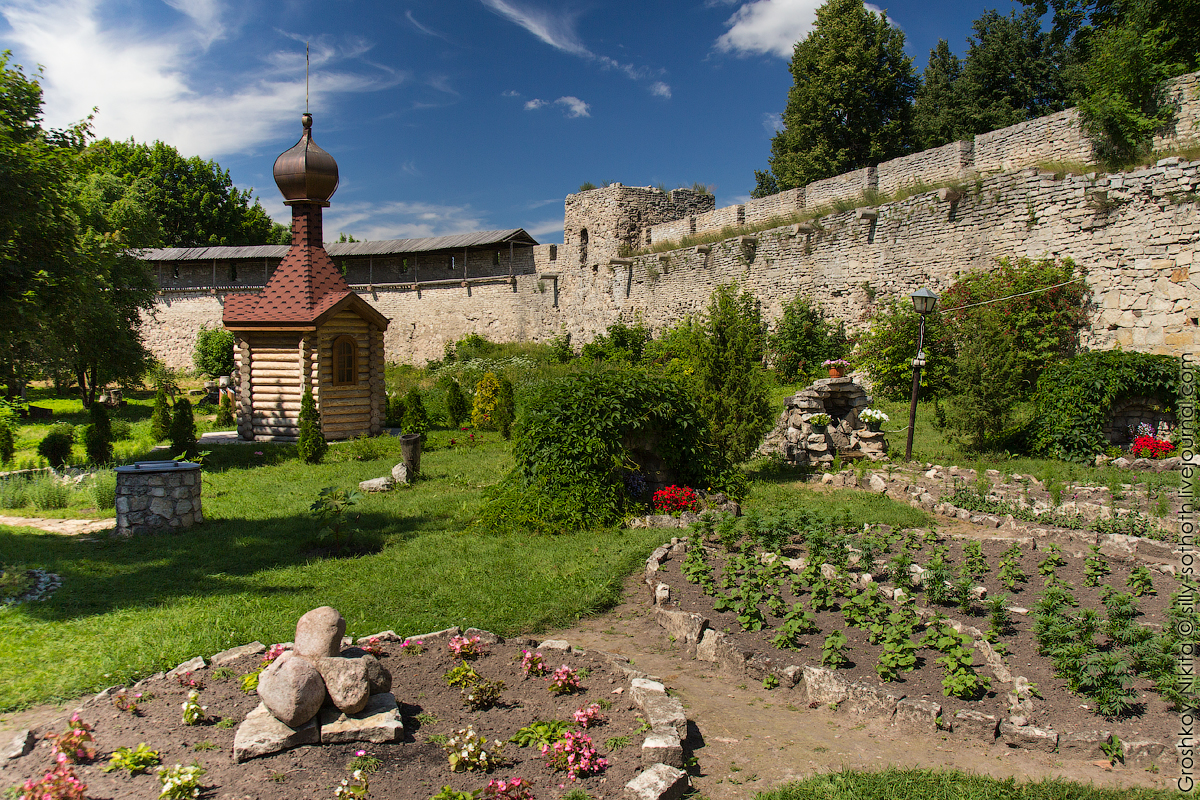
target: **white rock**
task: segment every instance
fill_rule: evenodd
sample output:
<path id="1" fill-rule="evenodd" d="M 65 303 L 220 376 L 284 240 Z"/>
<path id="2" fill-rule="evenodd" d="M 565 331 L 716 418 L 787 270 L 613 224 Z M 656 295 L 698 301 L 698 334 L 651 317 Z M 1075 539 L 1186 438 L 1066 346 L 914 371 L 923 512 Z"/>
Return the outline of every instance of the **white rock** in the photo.
<path id="1" fill-rule="evenodd" d="M 661 762 L 649 768 L 627 783 L 624 788 L 625 796 L 634 800 L 677 800 L 685 794 L 690 787 L 690 781 L 686 772 L 680 769 Z"/>
<path id="2" fill-rule="evenodd" d="M 400 462 L 393 467 L 391 471 L 391 476 L 396 484 L 409 484 L 408 467 L 404 462 Z"/>
<path id="3" fill-rule="evenodd" d="M 358 486 L 361 491 L 370 493 L 375 492 L 387 492 L 394 488 L 395 482 L 392 477 L 387 476 L 361 481 Z"/>
<path id="4" fill-rule="evenodd" d="M 354 714 L 344 714 L 335 709 L 323 709 L 320 718 L 320 740 L 322 744 L 355 742 L 387 743 L 401 741 L 404 732 L 402 720 L 395 696 L 390 693 L 378 693 L 371 696 L 362 710 Z"/>
<path id="5" fill-rule="evenodd" d="M 297 728 L 289 727 L 280 721 L 261 703 L 246 718 L 236 730 L 233 748 L 234 760 L 240 763 L 256 757 L 269 755 L 306 744 L 317 744 L 321 742 L 320 731 L 314 718 Z"/>

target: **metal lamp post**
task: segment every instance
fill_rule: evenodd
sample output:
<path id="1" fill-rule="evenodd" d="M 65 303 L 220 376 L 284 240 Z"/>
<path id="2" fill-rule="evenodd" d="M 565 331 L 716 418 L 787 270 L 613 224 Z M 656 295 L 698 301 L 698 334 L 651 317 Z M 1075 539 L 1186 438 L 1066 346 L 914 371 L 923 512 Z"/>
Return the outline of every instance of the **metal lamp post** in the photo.
<path id="1" fill-rule="evenodd" d="M 920 324 L 917 353 L 912 362 L 913 376 L 907 442 L 905 454 L 905 460 L 910 462 L 915 429 L 915 422 L 921 369 L 925 364 L 925 356 L 923 352 L 923 345 L 926 316 L 933 311 L 939 298 L 926 288 L 922 288 L 910 295 L 915 311 L 920 315 Z"/>

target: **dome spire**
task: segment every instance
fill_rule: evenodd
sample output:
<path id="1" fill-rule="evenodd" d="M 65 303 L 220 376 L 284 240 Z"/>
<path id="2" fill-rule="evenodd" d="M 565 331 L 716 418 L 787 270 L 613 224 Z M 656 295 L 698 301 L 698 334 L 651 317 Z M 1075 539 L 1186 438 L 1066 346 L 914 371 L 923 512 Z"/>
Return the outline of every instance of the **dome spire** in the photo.
<path id="1" fill-rule="evenodd" d="M 317 145 L 312 138 L 312 115 L 306 111 L 302 116 L 303 133 L 297 144 L 280 155 L 275 161 L 273 171 L 274 178 L 284 198 L 285 205 L 306 204 L 329 205 L 329 199 L 336 191 L 339 181 L 337 164 L 333 157 Z"/>

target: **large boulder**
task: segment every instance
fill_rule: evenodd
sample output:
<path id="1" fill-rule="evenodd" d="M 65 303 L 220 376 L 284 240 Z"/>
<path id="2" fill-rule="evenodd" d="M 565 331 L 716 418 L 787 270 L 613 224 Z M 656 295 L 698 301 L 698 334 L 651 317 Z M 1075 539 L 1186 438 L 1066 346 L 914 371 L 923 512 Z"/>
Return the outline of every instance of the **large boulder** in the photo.
<path id="1" fill-rule="evenodd" d="M 325 606 L 311 610 L 301 617 L 297 624 L 294 650 L 298 655 L 313 659 L 335 656 L 339 654 L 346 627 L 345 620 L 337 610 L 331 607 Z"/>
<path id="2" fill-rule="evenodd" d="M 326 687 L 321 675 L 310 661 L 291 652 L 285 652 L 260 674 L 257 691 L 265 707 L 280 721 L 294 729 L 314 718 L 324 702 Z"/>
<path id="3" fill-rule="evenodd" d="M 333 704 L 345 714 L 356 714 L 364 709 L 371 694 L 366 656 L 359 658 L 329 657 L 316 659 L 314 663 L 324 681 L 324 685 Z"/>

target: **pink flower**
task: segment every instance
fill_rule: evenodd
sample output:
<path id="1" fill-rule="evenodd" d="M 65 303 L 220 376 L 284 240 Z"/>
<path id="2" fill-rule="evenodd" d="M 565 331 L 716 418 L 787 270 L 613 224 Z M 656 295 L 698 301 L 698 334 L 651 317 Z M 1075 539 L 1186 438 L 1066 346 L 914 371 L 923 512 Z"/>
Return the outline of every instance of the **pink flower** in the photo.
<path id="1" fill-rule="evenodd" d="M 263 451 L 255 451 L 254 454 L 256 456 L 262 456 L 264 455 Z"/>

